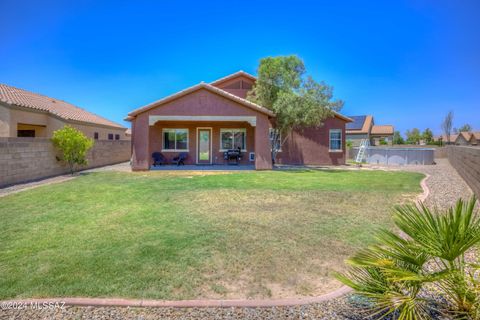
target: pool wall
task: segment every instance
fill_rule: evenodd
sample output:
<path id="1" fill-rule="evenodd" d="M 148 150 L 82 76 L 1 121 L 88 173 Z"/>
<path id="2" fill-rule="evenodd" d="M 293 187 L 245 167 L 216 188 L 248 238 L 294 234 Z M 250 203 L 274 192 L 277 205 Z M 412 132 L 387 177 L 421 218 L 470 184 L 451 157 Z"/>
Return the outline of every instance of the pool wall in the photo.
<path id="1" fill-rule="evenodd" d="M 393 165 L 434 165 L 434 155 L 435 149 L 431 148 L 414 148 L 370 147 L 365 151 L 366 159 L 366 163 L 372 164 Z M 352 149 L 353 159 L 355 159 L 359 149 L 358 147 Z"/>

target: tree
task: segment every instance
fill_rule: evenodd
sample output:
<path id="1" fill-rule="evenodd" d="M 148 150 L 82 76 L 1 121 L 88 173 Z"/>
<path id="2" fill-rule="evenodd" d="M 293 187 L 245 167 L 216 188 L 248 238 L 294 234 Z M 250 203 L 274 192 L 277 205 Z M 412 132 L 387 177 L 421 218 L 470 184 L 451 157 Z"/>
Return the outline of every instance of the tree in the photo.
<path id="1" fill-rule="evenodd" d="M 424 205 L 406 205 L 395 208 L 393 220 L 401 235 L 386 229 L 379 232 L 376 237 L 377 241 L 374 245 L 360 251 L 346 262 L 351 266 L 346 273 L 337 275 L 338 279 L 375 304 L 372 311 L 384 315 L 396 313 L 395 319 L 428 319 L 436 309 L 433 297 L 424 295 L 425 289 L 435 287 L 448 302 L 443 305 L 455 319 L 480 319 L 480 278 L 474 275 L 480 271 L 480 266 L 465 260 L 465 253 L 480 243 L 480 214 L 475 208 L 476 200 L 473 196 L 469 203 L 459 199 L 455 206 L 443 212 L 431 210 Z"/>
<path id="2" fill-rule="evenodd" d="M 426 128 L 422 134 L 422 138 L 426 144 L 431 144 L 433 141 L 433 132 L 428 128 Z"/>
<path id="3" fill-rule="evenodd" d="M 332 116 L 334 111 L 338 111 L 343 105 L 342 101 L 333 99 L 333 89 L 324 82 L 317 82 L 311 77 L 307 75 L 303 61 L 295 55 L 288 56 L 267 57 L 260 60 L 257 80 L 247 97 L 249 100 L 273 111 L 275 118 L 270 136 L 272 155 L 272 162 L 275 163 L 277 153 L 293 130 L 300 130 L 310 127 L 320 127 L 325 119 Z"/>
<path id="4" fill-rule="evenodd" d="M 401 135 L 400 131 L 395 131 L 393 137 L 393 144 L 397 145 L 404 144 L 405 142 L 402 136 Z"/>
<path id="5" fill-rule="evenodd" d="M 54 131 L 52 139 L 54 146 L 58 148 L 62 153 L 63 161 L 65 161 L 69 166 L 71 174 L 73 174 L 75 170 L 75 165 L 80 165 L 87 164 L 86 155 L 87 151 L 93 146 L 93 140 L 86 137 L 83 133 L 76 129 L 70 126 L 66 125 L 61 129 Z"/>
<path id="6" fill-rule="evenodd" d="M 445 117 L 441 125 L 443 131 L 446 137 L 446 144 L 450 144 L 450 139 L 452 128 L 453 123 L 453 119 L 454 115 L 453 116 L 453 111 L 449 111 Z"/>
<path id="7" fill-rule="evenodd" d="M 470 132 L 472 131 L 472 127 L 468 124 L 465 124 L 459 128 L 458 131 L 459 132 Z"/>
<path id="8" fill-rule="evenodd" d="M 421 137 L 420 131 L 418 128 L 414 128 L 410 131 L 411 130 L 407 130 L 406 135 L 408 144 L 419 144 Z"/>

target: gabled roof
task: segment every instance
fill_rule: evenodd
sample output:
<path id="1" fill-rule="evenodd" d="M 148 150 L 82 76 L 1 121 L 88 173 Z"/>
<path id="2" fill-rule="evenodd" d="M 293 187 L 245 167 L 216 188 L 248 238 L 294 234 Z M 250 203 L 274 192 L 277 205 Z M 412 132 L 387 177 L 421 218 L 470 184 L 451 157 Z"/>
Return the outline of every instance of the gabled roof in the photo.
<path id="1" fill-rule="evenodd" d="M 373 125 L 371 130 L 371 134 L 374 135 L 393 135 L 394 131 L 394 127 L 391 125 Z"/>
<path id="2" fill-rule="evenodd" d="M 346 125 L 346 133 L 349 134 L 367 134 L 370 132 L 370 128 L 373 120 L 373 116 L 369 115 L 363 115 L 359 116 L 348 116 L 354 121 L 351 123 Z"/>
<path id="3" fill-rule="evenodd" d="M 4 84 L 0 84 L 0 101 L 12 106 L 18 106 L 32 109 L 49 113 L 65 120 L 70 120 L 118 128 L 126 128 L 121 125 L 97 115 L 64 101 L 38 94 L 11 86 Z"/>
<path id="4" fill-rule="evenodd" d="M 447 136 L 444 134 L 440 136 L 436 137 L 437 141 L 441 139 L 444 142 L 455 142 L 458 136 L 458 134 L 452 134 L 454 133 L 450 134 L 450 141 L 447 141 Z"/>
<path id="5" fill-rule="evenodd" d="M 205 89 L 241 104 L 256 111 L 264 113 L 273 118 L 275 115 L 272 111 L 248 100 L 232 94 L 215 86 L 221 83 L 240 76 L 244 76 L 253 80 L 256 81 L 256 77 L 241 70 L 239 71 L 214 81 L 209 84 L 204 82 L 198 84 L 161 99 L 128 113 L 128 116 L 123 120 L 129 121 L 133 120 L 135 116 L 139 114 L 186 95 L 202 88 Z M 353 121 L 352 119 L 341 114 L 335 111 L 332 111 L 335 117 L 339 118 L 347 122 Z"/>
<path id="6" fill-rule="evenodd" d="M 241 76 L 247 77 L 253 81 L 256 81 L 257 79 L 256 77 L 242 70 L 239 71 L 234 73 L 226 76 L 222 78 L 216 80 L 210 83 L 211 85 L 215 86 L 219 84 L 235 78 Z"/>
<path id="7" fill-rule="evenodd" d="M 457 136 L 455 140 L 459 137 L 463 137 L 467 142 L 471 141 L 473 139 L 477 140 L 480 139 L 480 132 L 460 132 Z"/>
<path id="8" fill-rule="evenodd" d="M 204 89 L 219 95 L 223 97 L 236 102 L 242 105 L 254 110 L 268 115 L 273 117 L 274 115 L 272 111 L 268 109 L 247 100 L 234 95 L 207 83 L 202 82 L 198 84 L 156 101 L 143 107 L 137 109 L 129 113 L 126 120 L 131 120 L 135 116 L 139 114 L 181 97 L 200 89 Z"/>

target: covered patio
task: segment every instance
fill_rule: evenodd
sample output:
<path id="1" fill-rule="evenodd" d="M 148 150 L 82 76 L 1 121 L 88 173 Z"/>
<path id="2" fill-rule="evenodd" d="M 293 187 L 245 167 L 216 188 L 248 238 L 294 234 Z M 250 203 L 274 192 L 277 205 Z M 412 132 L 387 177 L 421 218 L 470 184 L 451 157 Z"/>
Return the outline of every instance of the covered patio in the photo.
<path id="1" fill-rule="evenodd" d="M 193 170 L 201 170 L 208 166 L 217 170 L 231 170 L 235 167 L 250 169 L 272 169 L 269 138 L 270 118 L 274 116 L 271 111 L 209 85 L 202 83 L 173 96 L 166 98 L 133 112 L 129 116 L 132 121 L 132 170 L 168 170 L 163 168 L 163 164 L 172 165 L 181 155 L 183 164 Z M 230 165 L 231 159 L 226 156 L 235 151 L 239 154 L 235 160 L 236 166 Z M 153 153 L 161 154 L 159 166 L 154 166 Z M 164 168 L 178 169 L 182 166 Z"/>

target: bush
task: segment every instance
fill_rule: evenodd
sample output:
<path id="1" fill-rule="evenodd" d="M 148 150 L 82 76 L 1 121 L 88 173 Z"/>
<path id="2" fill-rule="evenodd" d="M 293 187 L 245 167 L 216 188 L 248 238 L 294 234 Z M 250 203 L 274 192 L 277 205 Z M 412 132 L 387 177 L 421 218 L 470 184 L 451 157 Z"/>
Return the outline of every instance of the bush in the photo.
<path id="1" fill-rule="evenodd" d="M 66 162 L 69 166 L 71 174 L 73 174 L 75 170 L 75 165 L 82 165 L 87 164 L 86 154 L 89 149 L 93 146 L 93 140 L 88 138 L 80 131 L 70 126 L 66 125 L 61 129 L 54 131 L 52 139 L 54 146 L 58 148 L 62 153 L 62 160 Z"/>
<path id="2" fill-rule="evenodd" d="M 458 200 L 455 206 L 444 212 L 432 211 L 423 205 L 416 206 L 408 205 L 395 208 L 393 219 L 401 235 L 385 229 L 376 235 L 377 243 L 370 247 L 359 252 L 346 262 L 351 266 L 346 274 L 337 274 L 338 279 L 355 290 L 361 295 L 369 299 L 374 305 L 372 312 L 378 314 L 397 314 L 399 319 L 420 319 L 431 318 L 435 311 L 434 296 L 426 294 L 426 288 L 434 286 L 441 298 L 446 299 L 442 307 L 454 317 L 464 319 L 480 319 L 480 280 L 478 276 L 480 266 L 465 259 L 465 253 L 480 243 L 480 217 L 475 207 L 476 200 L 474 196 L 468 203 Z"/>

